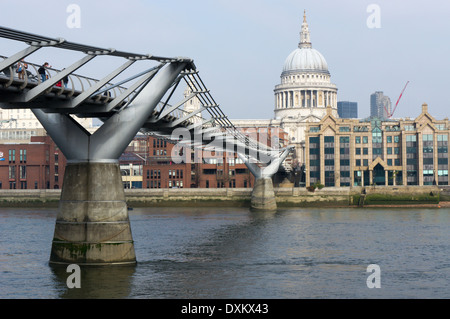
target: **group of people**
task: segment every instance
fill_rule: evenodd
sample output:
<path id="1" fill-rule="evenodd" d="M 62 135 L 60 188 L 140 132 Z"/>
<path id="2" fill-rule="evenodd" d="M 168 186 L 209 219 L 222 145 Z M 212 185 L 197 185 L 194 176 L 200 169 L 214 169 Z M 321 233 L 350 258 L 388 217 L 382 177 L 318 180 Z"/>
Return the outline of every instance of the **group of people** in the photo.
<path id="1" fill-rule="evenodd" d="M 28 68 L 28 64 L 22 58 L 22 60 L 18 62 L 16 67 L 16 71 L 18 74 L 19 79 L 25 80 L 25 72 L 26 74 Z M 47 68 L 51 68 L 51 67 L 48 62 L 45 62 L 38 70 L 38 74 L 39 74 L 41 78 L 41 82 L 45 82 L 48 78 L 47 72 Z M 61 87 L 63 83 L 66 89 L 67 88 L 68 82 L 68 76 L 66 76 L 63 80 L 56 83 L 56 87 L 57 86 Z"/>

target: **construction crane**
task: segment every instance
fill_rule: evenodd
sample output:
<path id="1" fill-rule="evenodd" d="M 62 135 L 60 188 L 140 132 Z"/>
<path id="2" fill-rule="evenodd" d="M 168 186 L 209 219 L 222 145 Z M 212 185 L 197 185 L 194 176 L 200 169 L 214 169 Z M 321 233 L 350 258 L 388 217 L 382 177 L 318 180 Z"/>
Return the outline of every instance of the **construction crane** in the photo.
<path id="1" fill-rule="evenodd" d="M 408 80 L 400 94 L 399 98 L 398 99 L 392 112 L 390 114 L 386 108 L 386 105 L 384 108 L 387 115 L 387 118 L 391 118 L 393 115 L 402 96 L 406 88 L 409 83 L 409 82 Z"/>

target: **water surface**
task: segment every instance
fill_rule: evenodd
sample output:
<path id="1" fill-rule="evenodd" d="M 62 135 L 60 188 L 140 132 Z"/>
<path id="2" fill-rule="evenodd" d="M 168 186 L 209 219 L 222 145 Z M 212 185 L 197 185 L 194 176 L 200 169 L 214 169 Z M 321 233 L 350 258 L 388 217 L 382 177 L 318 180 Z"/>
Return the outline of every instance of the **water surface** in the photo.
<path id="1" fill-rule="evenodd" d="M 253 212 L 245 208 L 218 208 L 136 208 L 129 213 L 138 262 L 136 266 L 108 267 L 82 267 L 81 289 L 69 289 L 65 282 L 69 275 L 64 267 L 55 267 L 48 264 L 56 214 L 56 209 L 40 209 L 0 208 L 0 298 L 206 298 L 265 298 L 286 299 L 309 298 L 449 298 L 450 260 L 450 209 L 334 209 L 304 208 L 282 209 L 269 213 Z M 366 271 L 369 264 L 378 264 L 381 270 L 381 288 L 369 289 L 365 283 L 369 275 Z"/>

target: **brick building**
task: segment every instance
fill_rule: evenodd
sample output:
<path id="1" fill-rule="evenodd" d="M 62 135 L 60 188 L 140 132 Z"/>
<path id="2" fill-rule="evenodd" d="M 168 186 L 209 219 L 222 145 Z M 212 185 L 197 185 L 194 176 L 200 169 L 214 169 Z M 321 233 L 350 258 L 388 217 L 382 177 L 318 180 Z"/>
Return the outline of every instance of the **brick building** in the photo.
<path id="1" fill-rule="evenodd" d="M 251 188 L 254 184 L 254 177 L 239 157 L 234 152 L 205 152 L 183 148 L 178 150 L 174 144 L 170 143 L 165 140 L 145 135 L 137 135 L 119 158 L 120 167 L 124 188 Z M 62 187 L 66 162 L 66 158 L 49 136 L 30 136 L 24 133 L 25 140 L 2 139 L 0 143 L 0 189 L 58 189 Z M 274 140 L 283 147 L 288 134 L 278 129 L 257 128 L 250 128 L 250 136 L 270 145 Z M 176 162 L 173 157 L 178 157 Z"/>
<path id="2" fill-rule="evenodd" d="M 8 143 L 0 144 L 0 189 L 57 189 L 62 187 L 66 162 L 65 158 L 49 136 L 30 136 L 30 143 Z"/>

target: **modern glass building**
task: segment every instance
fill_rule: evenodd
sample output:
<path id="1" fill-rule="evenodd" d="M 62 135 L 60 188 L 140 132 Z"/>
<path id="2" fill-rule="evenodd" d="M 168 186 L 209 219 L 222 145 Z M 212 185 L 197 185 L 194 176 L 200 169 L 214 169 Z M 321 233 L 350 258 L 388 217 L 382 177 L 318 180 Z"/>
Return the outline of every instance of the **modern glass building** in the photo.
<path id="1" fill-rule="evenodd" d="M 338 101 L 340 102 L 337 102 L 338 114 L 340 118 L 357 118 L 358 116 L 358 109 L 357 102 L 342 101 Z"/>
<path id="2" fill-rule="evenodd" d="M 391 101 L 389 97 L 384 95 L 382 91 L 377 91 L 370 96 L 370 116 L 373 117 L 383 119 L 387 119 L 390 115 L 392 111 L 391 108 Z"/>
<path id="3" fill-rule="evenodd" d="M 306 173 L 306 186 L 319 182 L 324 185 L 341 187 L 347 186 L 390 185 L 449 185 L 448 144 L 450 130 L 448 119 L 437 120 L 429 114 L 427 104 L 423 104 L 421 114 L 415 119 L 388 120 L 371 117 L 365 120 L 336 118 L 330 112 L 318 123 L 310 123 L 307 128 L 305 143 Z"/>

